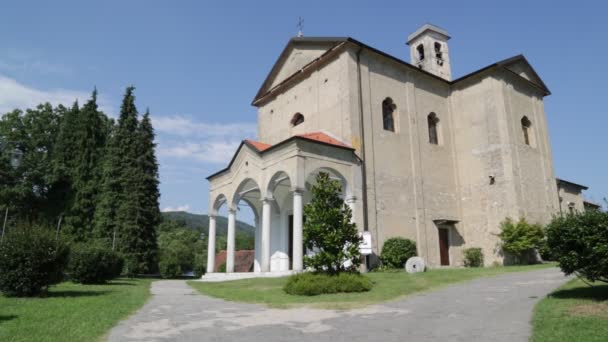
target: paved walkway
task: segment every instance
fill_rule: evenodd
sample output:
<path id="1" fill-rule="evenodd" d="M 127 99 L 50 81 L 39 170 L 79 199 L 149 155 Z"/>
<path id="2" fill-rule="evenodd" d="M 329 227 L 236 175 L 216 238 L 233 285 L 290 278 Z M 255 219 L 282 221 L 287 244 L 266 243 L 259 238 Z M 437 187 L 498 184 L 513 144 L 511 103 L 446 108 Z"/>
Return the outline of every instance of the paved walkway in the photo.
<path id="1" fill-rule="evenodd" d="M 513 273 L 452 285 L 443 289 L 411 296 L 392 302 L 349 311 L 338 311 L 303 308 L 284 310 L 267 308 L 259 305 L 243 304 L 223 301 L 198 294 L 183 281 L 159 281 L 152 284 L 153 298 L 136 314 L 113 329 L 109 337 L 110 341 L 327 341 L 335 342 L 344 341 L 515 341 L 527 341 L 531 331 L 530 322 L 534 305 L 552 290 L 567 280 L 558 269 L 545 269 L 536 271 Z"/>

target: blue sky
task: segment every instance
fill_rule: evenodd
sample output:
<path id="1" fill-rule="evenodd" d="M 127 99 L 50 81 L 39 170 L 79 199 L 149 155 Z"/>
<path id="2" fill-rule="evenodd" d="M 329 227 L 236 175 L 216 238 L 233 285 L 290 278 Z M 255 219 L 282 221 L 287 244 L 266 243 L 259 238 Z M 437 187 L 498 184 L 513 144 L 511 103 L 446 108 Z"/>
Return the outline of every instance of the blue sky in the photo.
<path id="1" fill-rule="evenodd" d="M 452 69 L 455 78 L 507 57 L 523 53 L 554 93 L 545 99 L 545 104 L 557 176 L 590 186 L 587 197 L 599 202 L 608 192 L 605 173 L 608 168 L 606 129 L 608 122 L 606 99 L 608 68 L 608 52 L 606 18 L 607 5 L 600 1 L 512 1 L 493 4 L 489 1 L 203 1 L 133 1 L 22 1 L 3 3 L 0 24 L 0 111 L 31 106 L 43 101 L 70 103 L 76 98 L 86 99 L 95 85 L 99 89 L 102 109 L 116 116 L 125 86 L 136 85 L 137 103 L 141 112 L 150 107 L 156 129 L 161 178 L 161 208 L 185 209 L 198 213 L 207 213 L 208 185 L 205 177 L 225 166 L 241 139 L 256 136 L 256 110 L 249 103 L 289 38 L 297 33 L 296 23 L 299 16 L 304 18 L 304 35 L 309 36 L 349 36 L 408 61 L 409 53 L 405 44 L 406 36 L 427 21 L 447 29 L 451 35 L 450 46 Z"/>

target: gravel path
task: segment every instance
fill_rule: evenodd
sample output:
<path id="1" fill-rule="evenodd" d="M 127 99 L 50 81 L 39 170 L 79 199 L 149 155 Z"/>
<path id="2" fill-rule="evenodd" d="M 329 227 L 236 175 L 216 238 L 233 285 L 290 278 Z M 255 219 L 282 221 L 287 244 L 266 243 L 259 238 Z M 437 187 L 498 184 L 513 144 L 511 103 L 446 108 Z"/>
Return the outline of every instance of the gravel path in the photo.
<path id="1" fill-rule="evenodd" d="M 567 278 L 557 269 L 545 269 L 536 271 L 512 273 L 499 276 L 479 279 L 446 287 L 440 290 L 415 295 L 391 302 L 348 311 L 339 311 L 303 308 L 285 310 L 268 308 L 258 305 L 234 303 L 204 296 L 192 289 L 183 281 L 157 281 L 152 284 L 153 297 L 144 307 L 127 320 L 122 322 L 110 332 L 109 341 L 329 341 L 383 341 L 527 341 L 531 333 L 530 322 L 534 305 L 552 290 L 565 282 Z"/>

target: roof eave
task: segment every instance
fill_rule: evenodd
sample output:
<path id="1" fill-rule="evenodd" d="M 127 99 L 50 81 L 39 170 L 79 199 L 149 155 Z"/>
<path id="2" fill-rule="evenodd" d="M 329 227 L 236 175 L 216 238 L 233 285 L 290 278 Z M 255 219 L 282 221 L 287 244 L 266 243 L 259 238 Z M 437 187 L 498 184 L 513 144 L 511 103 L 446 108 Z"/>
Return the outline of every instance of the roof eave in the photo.
<path id="1" fill-rule="evenodd" d="M 326 142 L 321 141 L 306 137 L 300 136 L 292 136 L 262 151 L 258 150 L 254 145 L 245 140 L 242 141 L 232 158 L 227 167 L 206 177 L 208 181 L 230 170 L 237 156 L 244 145 L 250 147 L 257 155 L 261 156 L 270 152 L 293 141 L 298 140 L 302 140 L 318 144 L 336 148 L 348 150 L 354 152 L 355 148 L 348 146 L 343 146 Z"/>

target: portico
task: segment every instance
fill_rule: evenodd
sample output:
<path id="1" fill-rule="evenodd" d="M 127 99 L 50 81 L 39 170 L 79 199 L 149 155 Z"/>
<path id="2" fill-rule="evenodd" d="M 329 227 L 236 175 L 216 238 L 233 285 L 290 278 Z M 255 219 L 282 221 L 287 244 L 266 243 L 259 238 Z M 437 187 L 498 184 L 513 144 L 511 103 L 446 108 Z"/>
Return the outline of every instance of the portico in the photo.
<path id="1" fill-rule="evenodd" d="M 300 136 L 296 136 L 272 146 L 249 140 L 243 141 L 228 167 L 208 177 L 210 184 L 209 230 L 207 267 L 208 273 L 202 278 L 209 281 L 258 276 L 278 276 L 303 271 L 303 256 L 305 252 L 303 242 L 304 205 L 311 199 L 309 190 L 319 172 L 326 172 L 342 184 L 343 196 L 355 213 L 361 210 L 356 210 L 358 193 L 356 185 L 360 183 L 360 167 L 353 148 L 321 132 Z M 244 202 L 253 210 L 255 219 L 255 254 L 254 269 L 252 273 L 235 274 L 235 231 L 239 202 Z M 226 206 L 228 214 L 226 273 L 214 273 L 217 250 L 216 227 L 216 217 L 220 209 Z"/>

